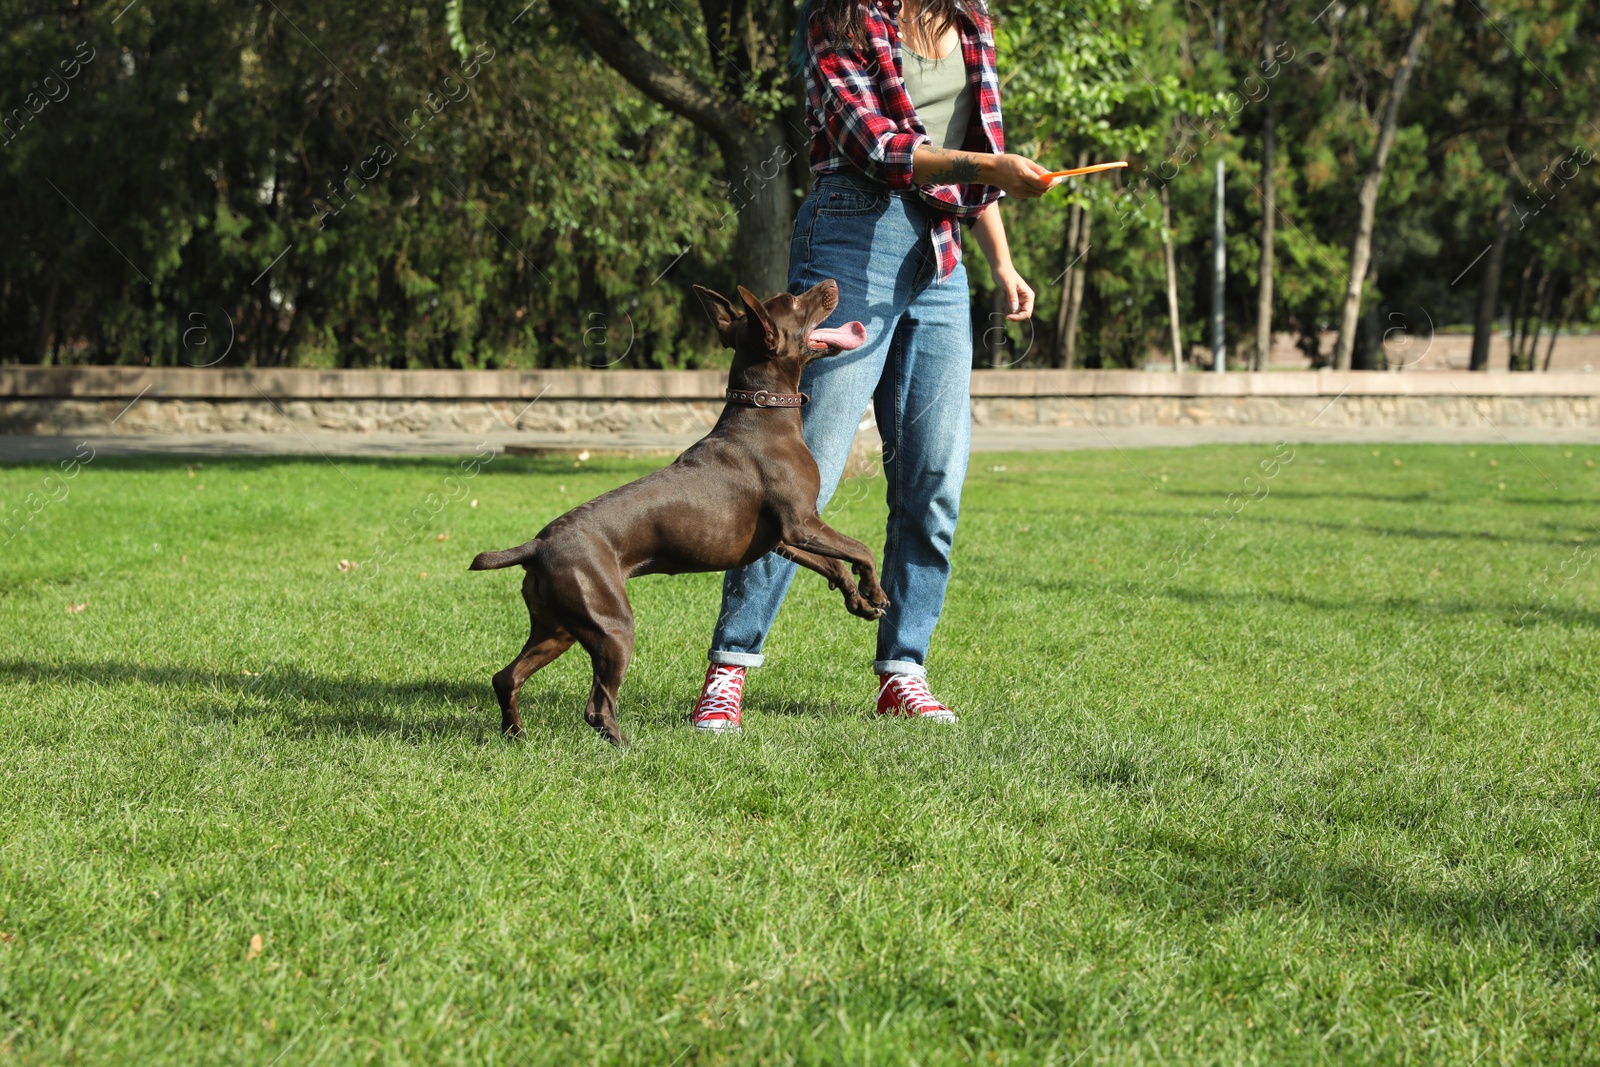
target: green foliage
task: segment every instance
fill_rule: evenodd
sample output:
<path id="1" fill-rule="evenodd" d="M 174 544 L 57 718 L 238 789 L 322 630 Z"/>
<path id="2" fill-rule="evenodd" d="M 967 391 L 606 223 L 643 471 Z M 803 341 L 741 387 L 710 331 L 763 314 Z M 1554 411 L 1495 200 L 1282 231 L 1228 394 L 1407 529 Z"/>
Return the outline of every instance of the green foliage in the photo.
<path id="1" fill-rule="evenodd" d="M 538 1 L 344 6 L 95 3 L 54 10 L 0 0 L 0 121 L 0 361 L 168 363 L 232 363 L 407 367 L 694 366 L 723 360 L 687 289 L 694 280 L 725 285 L 738 212 L 710 137 L 640 96 Z M 1261 195 L 1259 132 L 1268 106 L 1278 114 L 1278 321 L 1311 342 L 1341 296 L 1358 179 L 1375 143 L 1375 121 L 1414 7 L 1397 1 L 1278 6 L 1271 59 L 1263 60 L 1260 2 L 1223 4 L 1225 53 L 1215 55 L 1210 9 L 1163 0 L 995 0 L 1008 143 L 1054 167 L 1091 159 L 1129 159 L 1129 171 L 1081 180 L 1037 202 L 1004 204 L 1014 257 L 1041 297 L 1034 322 L 1012 327 L 1013 361 L 1047 365 L 1056 350 L 1069 204 L 1093 213 L 1080 346 L 1090 366 L 1137 365 L 1165 347 L 1166 309 L 1158 188 L 1171 196 L 1181 323 L 1198 342 L 1209 306 L 1211 163 L 1227 161 L 1228 323 L 1234 344 L 1253 336 Z M 1509 194 L 1514 218 L 1501 318 L 1546 278 L 1554 316 L 1600 322 L 1600 186 L 1592 160 L 1600 114 L 1600 10 L 1579 0 L 1513 0 L 1439 7 L 1381 192 L 1371 307 L 1413 320 L 1469 321 L 1477 277 L 1451 284 L 1482 249 Z M 796 13 L 795 0 L 743 4 L 634 0 L 614 6 L 646 48 L 755 120 L 778 115 L 798 130 L 797 86 L 781 69 Z M 991 281 L 975 248 L 968 247 L 975 305 L 988 307 Z M 777 180 L 805 185 L 798 160 Z"/>

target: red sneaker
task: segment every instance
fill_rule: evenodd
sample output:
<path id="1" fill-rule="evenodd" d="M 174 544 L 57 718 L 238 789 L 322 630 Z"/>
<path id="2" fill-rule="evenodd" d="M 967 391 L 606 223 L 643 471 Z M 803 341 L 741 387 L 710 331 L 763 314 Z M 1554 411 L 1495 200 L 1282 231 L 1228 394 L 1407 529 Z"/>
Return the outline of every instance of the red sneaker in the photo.
<path id="1" fill-rule="evenodd" d="M 880 714 L 909 717 L 925 721 L 951 724 L 959 721 L 954 712 L 932 696 L 924 677 L 908 674 L 879 674 L 880 687 L 876 710 Z"/>
<path id="2" fill-rule="evenodd" d="M 745 667 L 721 664 L 710 664 L 706 673 L 701 694 L 691 714 L 691 724 L 695 729 L 719 732 L 740 732 L 742 688 L 745 680 Z"/>

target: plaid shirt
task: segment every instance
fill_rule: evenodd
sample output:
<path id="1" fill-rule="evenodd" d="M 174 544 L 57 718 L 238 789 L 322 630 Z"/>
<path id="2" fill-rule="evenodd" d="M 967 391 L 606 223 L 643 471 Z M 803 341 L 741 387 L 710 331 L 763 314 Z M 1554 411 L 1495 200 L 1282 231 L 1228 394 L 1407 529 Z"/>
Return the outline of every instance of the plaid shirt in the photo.
<path id="1" fill-rule="evenodd" d="M 961 260 L 960 222 L 970 223 L 1003 194 L 999 188 L 984 184 L 913 184 L 912 157 L 918 144 L 933 143 L 908 97 L 902 73 L 902 48 L 897 22 L 899 0 L 861 0 L 869 47 L 865 53 L 839 47 L 827 36 L 818 1 L 810 4 L 804 72 L 807 100 L 807 122 L 814 136 L 809 167 L 818 175 L 847 172 L 881 181 L 894 190 L 915 190 L 936 213 L 932 236 L 940 282 L 951 275 Z M 971 123 L 961 148 L 965 151 L 1003 153 L 1004 142 L 992 26 L 983 0 L 972 0 L 975 17 L 963 13 L 957 21 L 961 52 L 974 95 L 976 122 Z"/>

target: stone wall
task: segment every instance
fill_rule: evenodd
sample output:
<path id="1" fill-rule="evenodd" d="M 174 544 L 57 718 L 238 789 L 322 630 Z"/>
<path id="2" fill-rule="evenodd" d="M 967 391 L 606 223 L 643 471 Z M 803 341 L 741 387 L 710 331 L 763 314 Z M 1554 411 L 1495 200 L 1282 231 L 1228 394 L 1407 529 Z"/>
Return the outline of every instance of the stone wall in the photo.
<path id="1" fill-rule="evenodd" d="M 93 434 L 302 433 L 396 433 L 470 435 L 521 433 L 624 433 L 677 434 L 702 433 L 714 424 L 723 404 L 719 400 L 619 400 L 543 399 L 532 403 L 520 400 L 350 399 L 282 400 L 146 398 L 130 407 L 125 399 L 32 398 L 0 400 L 0 433 L 54 435 Z"/>
<path id="2" fill-rule="evenodd" d="M 986 427 L 1282 426 L 1287 428 L 1314 425 L 1330 430 L 1347 427 L 1476 428 L 1488 423 L 1503 427 L 1559 429 L 1572 428 L 1600 429 L 1600 396 L 1474 396 L 1432 395 L 1314 397 L 1278 396 L 1129 397 L 1125 396 L 1064 397 L 974 397 L 973 405 L 974 425 Z"/>
<path id="3" fill-rule="evenodd" d="M 704 432 L 721 409 L 725 375 L 717 371 L 516 371 L 492 372 L 0 367 L 0 433 L 49 435 L 98 434 L 317 433 L 459 434 L 686 434 Z M 1553 429 L 1600 428 L 1600 374 L 1299 372 L 1225 374 L 1010 370 L 974 372 L 973 417 L 979 427 L 1279 426 L 1448 428 L 1484 425 Z"/>

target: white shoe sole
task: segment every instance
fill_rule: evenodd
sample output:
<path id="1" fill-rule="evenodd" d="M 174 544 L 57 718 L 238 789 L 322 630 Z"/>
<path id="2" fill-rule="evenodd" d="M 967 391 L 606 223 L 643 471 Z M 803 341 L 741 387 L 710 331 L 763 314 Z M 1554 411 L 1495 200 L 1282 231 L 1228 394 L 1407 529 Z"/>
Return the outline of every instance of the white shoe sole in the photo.
<path id="1" fill-rule="evenodd" d="M 885 712 L 875 712 L 876 717 L 880 718 L 933 723 L 945 725 L 955 724 L 959 722 L 958 717 L 952 712 L 932 712 L 915 715 L 897 715 Z"/>
<path id="2" fill-rule="evenodd" d="M 735 734 L 742 733 L 742 726 L 725 722 L 718 722 L 714 721 L 705 723 L 691 723 L 691 727 L 695 730 L 710 733 L 724 733 Z"/>

